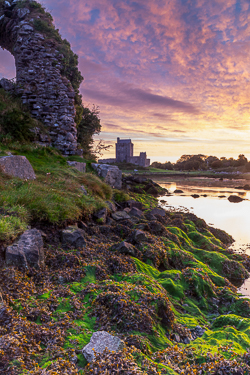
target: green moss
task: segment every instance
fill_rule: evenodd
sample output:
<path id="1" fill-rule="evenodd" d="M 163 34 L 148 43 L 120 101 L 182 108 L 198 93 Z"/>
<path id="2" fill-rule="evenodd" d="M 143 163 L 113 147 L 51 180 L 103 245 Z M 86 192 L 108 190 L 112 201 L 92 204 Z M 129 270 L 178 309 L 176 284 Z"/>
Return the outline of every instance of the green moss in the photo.
<path id="1" fill-rule="evenodd" d="M 116 202 L 120 203 L 118 202 L 124 202 L 129 200 L 130 199 L 129 195 L 124 192 L 120 190 L 114 189 L 113 192 L 113 198 Z"/>

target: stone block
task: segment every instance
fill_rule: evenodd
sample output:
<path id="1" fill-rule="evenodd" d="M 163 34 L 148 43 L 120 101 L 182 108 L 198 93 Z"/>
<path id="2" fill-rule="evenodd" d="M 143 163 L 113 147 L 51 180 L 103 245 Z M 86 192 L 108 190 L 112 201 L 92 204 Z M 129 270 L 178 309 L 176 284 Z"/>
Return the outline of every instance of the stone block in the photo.
<path id="1" fill-rule="evenodd" d="M 85 246 L 86 242 L 84 237 L 85 233 L 83 230 L 76 227 L 68 227 L 64 230 L 62 230 L 61 235 L 61 240 L 63 245 L 74 247 L 76 248 L 80 248 Z"/>
<path id="2" fill-rule="evenodd" d="M 117 244 L 114 244 L 111 248 L 111 250 L 116 251 L 118 251 L 120 253 L 126 254 L 128 255 L 135 256 L 136 252 L 136 251 L 135 247 L 131 244 L 125 241 L 123 241 Z"/>
<path id="3" fill-rule="evenodd" d="M 82 352 L 84 356 L 88 362 L 92 362 L 95 358 L 95 353 L 103 353 L 105 349 L 109 350 L 111 352 L 116 352 L 122 350 L 124 347 L 124 342 L 117 337 L 110 335 L 108 332 L 104 331 L 96 331 L 98 332 L 94 332 L 89 343 L 83 348 Z"/>
<path id="4" fill-rule="evenodd" d="M 32 166 L 25 156 L 13 155 L 9 156 L 0 157 L 0 169 L 5 173 L 11 176 L 16 177 L 23 179 L 32 180 L 36 179 L 36 176 Z"/>
<path id="5" fill-rule="evenodd" d="M 121 220 L 125 220 L 130 219 L 130 216 L 124 211 L 117 211 L 111 214 L 111 215 L 113 219 L 117 221 Z"/>
<path id="6" fill-rule="evenodd" d="M 91 165 L 100 177 L 104 178 L 104 181 L 112 187 L 117 189 L 121 189 L 122 185 L 122 171 L 116 166 L 105 164 L 98 164 L 92 163 Z"/>
<path id="7" fill-rule="evenodd" d="M 83 173 L 87 172 L 86 171 L 86 163 L 79 162 L 73 161 L 67 161 L 67 164 L 70 166 L 75 168 L 79 171 Z"/>
<path id="8" fill-rule="evenodd" d="M 6 253 L 6 262 L 7 266 L 14 266 L 28 268 L 28 266 L 34 267 L 36 268 L 40 267 L 44 265 L 44 260 L 43 241 L 41 233 L 36 229 L 28 230 L 22 234 L 17 242 L 7 248 Z"/>

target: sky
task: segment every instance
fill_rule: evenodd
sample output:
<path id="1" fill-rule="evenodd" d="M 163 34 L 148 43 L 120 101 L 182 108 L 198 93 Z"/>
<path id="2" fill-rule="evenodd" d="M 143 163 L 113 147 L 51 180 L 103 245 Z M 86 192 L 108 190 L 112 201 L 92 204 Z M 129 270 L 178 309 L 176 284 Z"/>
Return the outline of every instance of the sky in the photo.
<path id="1" fill-rule="evenodd" d="M 70 41 L 73 51 L 79 55 L 79 68 L 84 78 L 81 88 L 84 105 L 92 108 L 93 104 L 99 107 L 102 127 L 102 131 L 98 138 L 109 144 L 114 144 L 117 138 L 132 138 L 136 155 L 144 150 L 153 161 L 175 160 L 183 154 L 201 154 L 234 157 L 242 153 L 250 159 L 249 139 L 250 131 L 250 0 L 80 0 L 44 0 L 40 1 L 54 17 L 55 24 L 62 36 Z M 14 60 L 10 53 L 0 48 L 0 77 L 14 78 L 15 74 Z M 103 157 L 114 157 L 114 148 Z"/>

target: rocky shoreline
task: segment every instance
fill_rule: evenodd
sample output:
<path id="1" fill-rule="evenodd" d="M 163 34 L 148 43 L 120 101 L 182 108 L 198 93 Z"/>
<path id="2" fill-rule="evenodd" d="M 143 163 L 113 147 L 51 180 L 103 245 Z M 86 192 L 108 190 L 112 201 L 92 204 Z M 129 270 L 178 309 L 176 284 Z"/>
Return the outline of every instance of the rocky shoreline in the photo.
<path id="1" fill-rule="evenodd" d="M 157 206 L 157 201 L 149 192 L 156 196 L 163 192 L 158 185 L 149 180 L 137 180 L 131 175 L 122 180 L 124 186 L 130 185 L 129 197 L 121 191 L 104 207 L 87 218 L 59 226 L 36 222 L 12 245 L 6 248 L 6 264 L 2 265 L 0 277 L 1 296 L 0 319 L 0 373 L 9 374 L 116 374 L 247 374 L 250 370 L 247 348 L 250 344 L 248 333 L 250 329 L 250 300 L 239 298 L 235 282 L 249 277 L 250 265 L 250 256 L 232 253 L 227 247 L 234 239 L 223 231 L 211 227 L 191 213 L 167 212 Z M 97 331 L 111 342 L 121 342 L 114 351 L 101 350 L 99 343 L 95 348 L 95 356 L 90 360 L 84 349 Z M 30 235 L 37 237 L 31 241 Z"/>

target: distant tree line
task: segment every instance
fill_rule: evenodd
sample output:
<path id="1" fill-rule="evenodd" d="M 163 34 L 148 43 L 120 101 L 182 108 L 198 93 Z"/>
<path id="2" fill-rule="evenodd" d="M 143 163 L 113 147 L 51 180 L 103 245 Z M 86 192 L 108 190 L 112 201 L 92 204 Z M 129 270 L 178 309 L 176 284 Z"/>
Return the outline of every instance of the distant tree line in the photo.
<path id="1" fill-rule="evenodd" d="M 224 157 L 219 158 L 215 156 L 208 156 L 201 154 L 196 155 L 183 155 L 178 159 L 176 163 L 167 162 L 163 163 L 157 162 L 153 162 L 151 165 L 152 167 L 166 170 L 190 171 L 205 170 L 228 170 L 237 169 L 246 171 L 250 171 L 250 161 L 242 154 L 239 155 L 237 159 L 231 158 L 233 157 L 228 158 Z"/>

